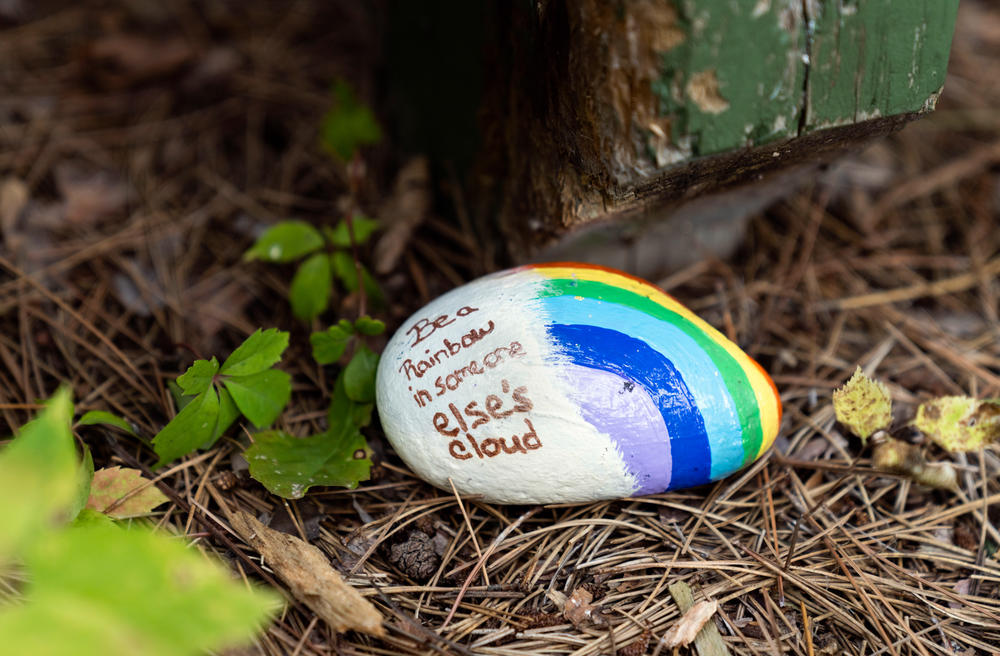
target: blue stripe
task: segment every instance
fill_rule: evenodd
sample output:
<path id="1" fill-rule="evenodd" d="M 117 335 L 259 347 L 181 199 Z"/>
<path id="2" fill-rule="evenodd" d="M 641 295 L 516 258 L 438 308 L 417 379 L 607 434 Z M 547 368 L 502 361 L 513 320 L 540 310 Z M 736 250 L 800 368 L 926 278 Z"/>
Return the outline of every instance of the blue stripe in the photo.
<path id="1" fill-rule="evenodd" d="M 630 335 L 643 341 L 669 359 L 680 374 L 702 412 L 711 452 L 711 480 L 717 480 L 742 467 L 744 463 L 743 433 L 736 405 L 720 372 L 707 353 L 689 336 L 675 326 L 629 307 L 593 299 L 567 296 L 539 299 L 546 314 L 551 318 L 565 324 L 589 325 L 614 330 L 625 327 Z"/>
<path id="2" fill-rule="evenodd" d="M 575 364 L 614 373 L 642 386 L 659 409 L 667 429 L 670 441 L 672 468 L 670 483 L 671 489 L 700 485 L 711 480 L 711 455 L 703 418 L 693 397 L 676 368 L 660 353 L 642 341 L 616 331 L 587 325 L 554 324 L 546 326 L 555 350 Z"/>

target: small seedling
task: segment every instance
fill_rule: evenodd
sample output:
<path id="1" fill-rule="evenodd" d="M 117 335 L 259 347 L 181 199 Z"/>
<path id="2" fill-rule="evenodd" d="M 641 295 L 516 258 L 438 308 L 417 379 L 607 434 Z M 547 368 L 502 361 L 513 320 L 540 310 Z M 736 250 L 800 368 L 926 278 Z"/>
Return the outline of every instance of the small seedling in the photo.
<path id="1" fill-rule="evenodd" d="M 335 279 L 350 293 L 359 290 L 359 270 L 365 294 L 375 302 L 381 302 L 383 295 L 375 280 L 365 267 L 356 261 L 347 249 L 351 248 L 350 232 L 345 219 L 332 228 L 318 229 L 303 221 L 284 221 L 276 224 L 263 233 L 244 255 L 245 261 L 260 260 L 277 263 L 290 262 L 305 258 L 292 278 L 289 291 L 289 298 L 294 316 L 308 322 L 324 313 L 328 307 Z M 379 227 L 379 222 L 357 214 L 352 219 L 355 244 L 365 244 Z"/>
<path id="2" fill-rule="evenodd" d="M 256 331 L 220 365 L 215 357 L 210 360 L 196 360 L 183 375 L 176 380 L 183 397 L 179 403 L 180 411 L 153 439 L 153 446 L 159 458 L 157 467 L 201 448 L 209 448 L 241 414 L 259 428 L 265 428 L 275 421 L 289 400 L 291 392 L 291 377 L 283 371 L 272 369 L 288 345 L 289 333 L 274 329 Z"/>
<path id="3" fill-rule="evenodd" d="M 314 358 L 319 364 L 326 365 L 337 363 L 351 346 L 355 350 L 336 380 L 328 413 L 328 429 L 321 434 L 300 438 L 281 431 L 267 431 L 254 435 L 254 443 L 245 453 L 251 475 L 273 493 L 286 498 L 301 498 L 311 486 L 328 485 L 355 488 L 359 482 L 368 479 L 371 467 L 370 452 L 360 429 L 370 423 L 374 404 L 375 377 L 379 356 L 363 343 L 364 336 L 381 334 L 385 329 L 384 322 L 363 316 L 354 322 L 343 320 L 323 331 L 314 332 L 310 337 Z"/>

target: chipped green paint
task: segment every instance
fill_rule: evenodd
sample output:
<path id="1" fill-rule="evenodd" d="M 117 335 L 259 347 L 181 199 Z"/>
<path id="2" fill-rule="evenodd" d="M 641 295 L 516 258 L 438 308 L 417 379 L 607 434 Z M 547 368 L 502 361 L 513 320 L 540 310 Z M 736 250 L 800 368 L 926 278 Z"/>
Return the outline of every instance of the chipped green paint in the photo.
<path id="1" fill-rule="evenodd" d="M 660 114 L 671 117 L 672 140 L 683 155 L 702 155 L 780 138 L 797 129 L 804 76 L 801 54 L 805 46 L 800 0 L 771 2 L 680 0 L 675 3 L 680 19 L 680 26 L 688 35 L 684 42 L 661 55 L 662 77 L 654 89 L 660 101 Z M 705 81 L 717 80 L 717 97 L 713 98 L 711 85 L 705 90 Z"/>
<path id="2" fill-rule="evenodd" d="M 672 0 L 679 17 L 678 26 L 687 36 L 682 43 L 661 54 L 661 76 L 653 85 L 661 115 L 670 119 L 671 154 L 667 161 L 657 156 L 658 165 L 680 163 L 690 158 L 799 136 L 805 132 L 879 117 L 932 109 L 943 83 L 959 0 Z M 646 149 L 654 152 L 656 135 L 650 133 Z"/>
<path id="3" fill-rule="evenodd" d="M 806 123 L 809 130 L 856 122 L 870 118 L 932 109 L 944 82 L 950 46 L 959 0 L 927 0 L 903 2 L 896 0 L 843 0 L 816 3 L 815 16 L 810 17 L 813 26 Z"/>

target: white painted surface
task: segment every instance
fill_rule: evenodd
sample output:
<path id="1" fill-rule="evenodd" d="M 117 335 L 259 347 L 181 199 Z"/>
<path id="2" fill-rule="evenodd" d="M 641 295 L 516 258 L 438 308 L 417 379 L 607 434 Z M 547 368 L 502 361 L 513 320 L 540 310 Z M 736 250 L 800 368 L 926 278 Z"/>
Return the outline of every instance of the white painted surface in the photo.
<path id="1" fill-rule="evenodd" d="M 613 441 L 583 420 L 552 360 L 544 326 L 546 321 L 534 299 L 542 278 L 529 270 L 485 277 L 454 290 L 428 304 L 406 321 L 387 344 L 378 367 L 377 403 L 382 426 L 398 454 L 418 476 L 450 492 L 449 477 L 462 495 L 479 495 L 486 500 L 503 503 L 546 503 L 579 501 L 630 496 L 637 487 Z M 442 434 L 435 426 L 435 415 L 444 432 L 460 428 L 449 404 L 462 414 L 470 435 L 480 444 L 490 438 L 504 438 L 506 447 L 513 448 L 512 436 L 523 437 L 530 421 L 541 447 L 489 457 L 477 455 L 460 429 L 454 437 Z M 485 411 L 489 395 L 497 395 L 504 404 L 494 411 L 498 415 L 528 405 L 514 398 L 513 392 L 523 387 L 519 395 L 532 406 L 472 428 L 474 418 L 464 412 L 470 403 L 478 403 L 470 409 Z M 472 345 L 455 349 L 471 331 L 488 331 Z M 456 383 L 455 371 L 476 369 L 469 363 L 477 363 L 484 373 L 462 375 L 462 382 Z M 429 368 L 420 366 L 420 359 L 430 364 Z M 469 457 L 457 460 L 451 453 Z"/>

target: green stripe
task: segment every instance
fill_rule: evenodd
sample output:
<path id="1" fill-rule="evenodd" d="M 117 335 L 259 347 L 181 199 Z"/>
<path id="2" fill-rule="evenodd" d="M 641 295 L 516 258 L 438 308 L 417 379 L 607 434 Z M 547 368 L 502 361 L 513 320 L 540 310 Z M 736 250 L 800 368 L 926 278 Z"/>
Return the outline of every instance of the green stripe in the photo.
<path id="1" fill-rule="evenodd" d="M 736 405 L 742 429 L 742 444 L 745 464 L 755 458 L 762 442 L 762 430 L 759 409 L 753 387 L 740 363 L 722 346 L 687 318 L 667 308 L 648 297 L 601 282 L 573 279 L 548 279 L 538 297 L 580 296 L 632 308 L 672 324 L 693 339 L 708 355 L 722 375 L 725 384 Z M 703 411 L 712 411 L 708 407 Z"/>

